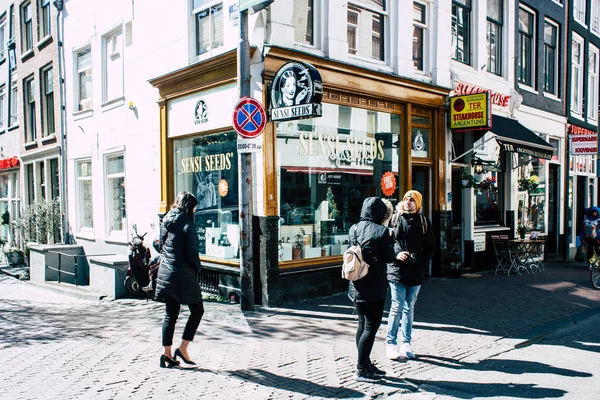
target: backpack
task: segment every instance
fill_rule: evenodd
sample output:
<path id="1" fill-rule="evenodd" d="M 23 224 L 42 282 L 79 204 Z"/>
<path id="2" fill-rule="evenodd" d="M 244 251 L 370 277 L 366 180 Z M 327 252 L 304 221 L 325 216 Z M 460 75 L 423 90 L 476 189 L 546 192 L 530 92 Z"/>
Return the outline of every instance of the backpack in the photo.
<path id="1" fill-rule="evenodd" d="M 343 254 L 343 261 L 341 273 L 343 278 L 352 281 L 359 280 L 368 274 L 369 264 L 364 261 L 362 254 L 362 249 L 356 239 L 356 226 L 353 226 L 354 232 L 354 245 L 350 246 Z"/>

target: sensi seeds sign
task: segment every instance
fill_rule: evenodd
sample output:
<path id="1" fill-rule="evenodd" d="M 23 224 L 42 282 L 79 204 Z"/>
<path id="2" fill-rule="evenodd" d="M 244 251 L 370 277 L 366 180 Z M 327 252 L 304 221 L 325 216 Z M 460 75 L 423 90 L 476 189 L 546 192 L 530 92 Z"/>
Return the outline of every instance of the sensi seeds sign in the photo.
<path id="1" fill-rule="evenodd" d="M 468 95 L 456 96 L 450 98 L 450 128 L 455 131 L 478 130 L 490 129 L 491 114 L 490 97 L 489 92 L 481 93 Z"/>

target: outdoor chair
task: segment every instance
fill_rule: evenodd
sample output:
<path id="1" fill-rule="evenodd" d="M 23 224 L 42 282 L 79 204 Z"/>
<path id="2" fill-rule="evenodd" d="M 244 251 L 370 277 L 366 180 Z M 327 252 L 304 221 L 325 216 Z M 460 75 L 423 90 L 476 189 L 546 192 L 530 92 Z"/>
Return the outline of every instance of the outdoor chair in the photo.
<path id="1" fill-rule="evenodd" d="M 508 235 L 492 235 L 491 237 L 496 258 L 497 262 L 495 272 L 495 274 L 504 273 L 508 273 L 511 266 L 511 258 L 509 238 Z"/>

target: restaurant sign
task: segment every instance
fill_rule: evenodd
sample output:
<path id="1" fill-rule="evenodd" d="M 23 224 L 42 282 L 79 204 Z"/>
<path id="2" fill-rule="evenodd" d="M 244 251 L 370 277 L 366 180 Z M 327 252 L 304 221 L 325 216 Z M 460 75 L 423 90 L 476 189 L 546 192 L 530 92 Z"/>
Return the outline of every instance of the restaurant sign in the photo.
<path id="1" fill-rule="evenodd" d="M 322 107 L 321 103 L 323 91 L 323 83 L 319 72 L 312 65 L 303 62 L 293 61 L 285 64 L 279 69 L 275 75 L 270 92 L 270 116 L 272 121 L 283 121 L 317 117 L 322 116 Z"/>
<path id="2" fill-rule="evenodd" d="M 489 130 L 491 126 L 491 117 L 490 94 L 488 92 L 474 94 L 450 97 L 450 129 L 456 131 L 479 130 Z"/>

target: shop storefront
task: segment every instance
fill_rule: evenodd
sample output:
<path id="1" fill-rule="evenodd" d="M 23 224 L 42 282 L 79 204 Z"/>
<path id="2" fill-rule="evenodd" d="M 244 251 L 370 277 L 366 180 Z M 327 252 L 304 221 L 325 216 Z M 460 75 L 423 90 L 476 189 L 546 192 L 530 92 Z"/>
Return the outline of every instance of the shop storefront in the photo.
<path id="1" fill-rule="evenodd" d="M 8 158 L 0 159 L 0 240 L 10 246 L 15 245 L 19 242 L 19 238 L 15 234 L 14 228 L 11 225 L 11 221 L 20 216 L 20 186 L 19 170 L 20 160 L 15 156 Z"/>
<path id="2" fill-rule="evenodd" d="M 265 91 L 252 93 L 269 109 L 270 119 L 262 136 L 263 152 L 254 155 L 254 215 L 275 218 L 277 230 L 276 259 L 268 263 L 268 272 L 276 275 L 281 300 L 328 294 L 347 285 L 340 276 L 341 255 L 348 244 L 348 230 L 359 218 L 363 199 L 369 196 L 385 196 L 397 202 L 400 194 L 412 187 L 424 193 L 424 210 L 427 216 L 435 220 L 446 207 L 444 122 L 447 90 L 401 79 L 278 48 L 270 48 L 266 55 L 258 84 Z M 239 263 L 239 196 L 241 184 L 238 173 L 237 135 L 232 128 L 232 113 L 238 98 L 235 83 L 236 53 L 227 54 L 150 81 L 159 89 L 161 116 L 162 191 L 161 212 L 166 212 L 176 193 L 184 189 L 195 193 L 200 200 L 196 215 L 202 263 L 218 275 L 218 292 L 223 294 L 238 286 L 235 276 Z M 304 88 L 319 93 L 320 104 L 306 105 Z M 320 74 L 323 86 L 314 85 L 314 77 L 303 71 L 302 66 L 313 68 Z M 257 254 L 257 261 L 270 258 L 265 254 Z M 293 70 L 283 71 L 290 63 L 296 64 Z M 262 278 L 255 275 L 255 284 Z"/>

